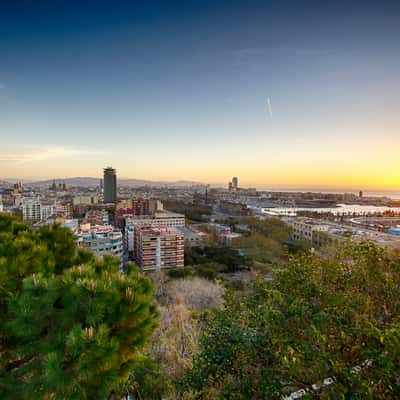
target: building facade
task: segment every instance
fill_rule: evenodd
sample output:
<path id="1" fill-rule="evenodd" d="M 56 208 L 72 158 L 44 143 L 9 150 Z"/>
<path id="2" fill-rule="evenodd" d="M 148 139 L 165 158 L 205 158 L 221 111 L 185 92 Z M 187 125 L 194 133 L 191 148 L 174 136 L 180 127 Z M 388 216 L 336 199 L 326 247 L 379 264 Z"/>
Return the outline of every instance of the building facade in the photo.
<path id="1" fill-rule="evenodd" d="M 87 194 L 83 195 L 77 195 L 73 197 L 73 206 L 88 205 L 94 205 L 99 203 L 97 194 Z"/>
<path id="2" fill-rule="evenodd" d="M 90 224 L 81 224 L 80 231 L 78 237 L 78 245 L 86 248 L 92 251 L 96 256 L 101 257 L 107 254 L 115 257 L 122 260 L 123 252 L 123 242 L 122 233 L 116 230 L 110 225 L 97 225 L 93 226 Z"/>
<path id="3" fill-rule="evenodd" d="M 55 206 L 52 204 L 45 204 L 39 199 L 30 198 L 26 198 L 22 200 L 22 212 L 23 220 L 33 222 L 44 221 L 55 213 Z"/>
<path id="4" fill-rule="evenodd" d="M 104 169 L 104 180 L 103 178 L 104 186 L 104 203 L 116 203 L 117 201 L 117 179 L 116 170 L 111 167 L 108 167 Z"/>
<path id="5" fill-rule="evenodd" d="M 185 227 L 185 216 L 182 214 L 174 213 L 167 211 L 161 210 L 163 211 L 156 211 L 153 215 L 149 216 L 129 216 L 125 217 L 124 239 L 124 243 L 125 249 L 127 253 L 130 258 L 134 258 L 135 227 L 164 228 L 170 228 Z"/>
<path id="6" fill-rule="evenodd" d="M 163 269 L 176 268 L 184 268 L 184 236 L 177 228 L 158 228 L 139 226 L 135 226 L 134 258 L 137 264 L 141 267 L 143 271 L 151 270 L 155 270 L 159 271 Z"/>
<path id="7" fill-rule="evenodd" d="M 232 180 L 232 187 L 233 191 L 237 191 L 238 189 L 238 177 L 233 177 Z"/>
<path id="8" fill-rule="evenodd" d="M 125 217 L 130 216 L 149 216 L 153 215 L 158 211 L 163 211 L 163 204 L 160 200 L 154 199 L 132 198 L 127 199 L 121 199 L 117 201 L 116 206 L 116 211 L 117 223 L 120 228 L 123 229 L 125 225 Z"/>

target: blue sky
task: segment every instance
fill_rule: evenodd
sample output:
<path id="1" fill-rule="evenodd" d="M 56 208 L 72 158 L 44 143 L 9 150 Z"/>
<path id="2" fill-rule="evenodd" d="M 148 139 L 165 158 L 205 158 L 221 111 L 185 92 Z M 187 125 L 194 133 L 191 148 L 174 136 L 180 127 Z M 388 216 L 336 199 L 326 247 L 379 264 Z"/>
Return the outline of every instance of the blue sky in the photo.
<path id="1" fill-rule="evenodd" d="M 245 184 L 396 187 L 400 182 L 396 148 L 399 144 L 400 66 L 400 7 L 396 2 L 218 1 L 141 2 L 101 1 L 5 1 L 0 8 L 0 177 L 41 178 L 76 176 L 100 176 L 103 166 L 111 164 L 125 177 L 155 179 L 191 179 L 222 183 L 237 174 Z"/>

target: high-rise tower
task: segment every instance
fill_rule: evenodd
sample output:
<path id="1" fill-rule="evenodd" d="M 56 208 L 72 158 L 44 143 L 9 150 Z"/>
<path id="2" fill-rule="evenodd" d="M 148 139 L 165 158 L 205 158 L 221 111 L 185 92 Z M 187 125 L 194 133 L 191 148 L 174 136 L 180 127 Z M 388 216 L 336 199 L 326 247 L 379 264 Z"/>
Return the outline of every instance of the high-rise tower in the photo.
<path id="1" fill-rule="evenodd" d="M 232 186 L 234 191 L 237 191 L 238 189 L 238 177 L 233 177 L 232 180 Z"/>
<path id="2" fill-rule="evenodd" d="M 117 199 L 117 183 L 116 170 L 111 167 L 108 167 L 104 169 L 104 178 L 103 182 L 104 186 L 104 203 L 116 203 Z"/>

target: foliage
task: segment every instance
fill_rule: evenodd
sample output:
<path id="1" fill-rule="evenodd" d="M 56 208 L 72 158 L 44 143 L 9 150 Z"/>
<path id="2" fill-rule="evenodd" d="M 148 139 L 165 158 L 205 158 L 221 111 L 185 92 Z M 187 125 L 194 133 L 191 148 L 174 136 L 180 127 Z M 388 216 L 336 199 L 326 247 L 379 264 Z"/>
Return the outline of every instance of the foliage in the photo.
<path id="1" fill-rule="evenodd" d="M 179 268 L 169 269 L 167 272 L 168 276 L 172 278 L 184 278 L 193 275 L 193 271 L 192 268 L 188 267 L 184 267 L 186 268 Z"/>
<path id="2" fill-rule="evenodd" d="M 239 279 L 233 279 L 235 280 L 230 280 L 226 282 L 225 281 L 225 286 L 228 290 L 229 289 L 237 291 L 244 291 L 246 287 L 246 283 Z"/>
<path id="3" fill-rule="evenodd" d="M 226 271 L 226 266 L 211 262 L 207 263 L 188 266 L 184 268 L 170 269 L 165 273 L 171 278 L 176 279 L 188 278 L 194 276 L 198 276 L 212 281 L 216 279 L 220 276 L 220 272 Z"/>
<path id="4" fill-rule="evenodd" d="M 322 258 L 315 254 L 307 253 L 291 257 L 287 266 L 275 269 L 273 282 L 260 281 L 255 284 L 252 295 L 228 294 L 224 308 L 208 314 L 204 322 L 205 328 L 201 340 L 202 352 L 194 359 L 194 366 L 179 383 L 180 393 L 197 393 L 196 398 L 247 399 L 273 399 L 316 383 L 321 385 L 322 379 L 332 376 L 336 377 L 337 383 L 328 391 L 314 393 L 316 397 L 331 398 L 372 399 L 400 398 L 399 370 L 400 366 L 400 259 L 390 257 L 386 251 L 370 243 L 348 244 L 330 259 Z M 363 369 L 358 373 L 352 373 L 352 367 L 362 364 L 366 360 L 373 360 L 372 365 Z"/>
<path id="5" fill-rule="evenodd" d="M 194 247 L 185 249 L 185 264 L 190 265 L 209 264 L 218 264 L 223 267 L 218 267 L 220 271 L 229 272 L 236 272 L 242 265 L 246 265 L 248 263 L 248 259 L 240 254 L 236 249 L 224 247 L 208 246 L 202 247 Z"/>
<path id="6" fill-rule="evenodd" d="M 125 384 L 135 364 L 138 350 L 145 344 L 155 327 L 157 314 L 153 299 L 151 283 L 132 266 L 128 266 L 126 274 L 121 275 L 119 271 L 119 261 L 107 256 L 102 261 L 93 257 L 91 253 L 77 250 L 74 237 L 70 231 L 56 225 L 43 227 L 35 232 L 16 219 L 0 214 L 0 300 L 1 304 L 0 393 L 1 399 L 65 399 L 106 398 Z"/>
<path id="7" fill-rule="evenodd" d="M 200 277 L 202 277 L 212 281 L 218 278 L 219 274 L 220 271 L 224 270 L 225 267 L 220 265 L 216 263 L 204 263 L 206 264 L 201 264 L 193 266 L 193 268 L 196 274 Z"/>
<path id="8" fill-rule="evenodd" d="M 204 204 L 193 203 L 189 203 L 177 200 L 167 199 L 169 200 L 163 200 L 164 208 L 171 211 L 184 214 L 189 220 L 198 222 L 202 222 L 208 219 L 207 217 L 211 215 L 212 211 L 212 207 Z"/>
<path id="9" fill-rule="evenodd" d="M 258 262 L 265 263 L 281 260 L 286 256 L 287 252 L 285 248 L 282 244 L 275 240 L 258 233 L 253 233 L 248 236 L 243 236 L 235 239 L 235 246 L 245 251 L 247 256 L 253 260 Z"/>
<path id="10" fill-rule="evenodd" d="M 198 311 L 203 311 L 209 309 L 215 309 L 221 306 L 223 302 L 223 294 L 224 290 L 221 285 L 218 284 L 199 277 L 193 277 L 195 278 L 170 281 L 167 285 L 168 293 L 166 297 L 168 304 L 183 304 L 191 310 Z"/>
<path id="11" fill-rule="evenodd" d="M 264 264 L 279 261 L 284 261 L 287 259 L 288 251 L 287 245 L 289 240 L 291 229 L 285 222 L 277 218 L 270 218 L 263 220 L 251 217 L 241 218 L 241 222 L 247 231 L 240 237 L 234 240 L 234 247 L 244 250 L 246 256 L 250 258 L 255 264 L 260 263 Z"/>
<path id="12" fill-rule="evenodd" d="M 128 381 L 121 390 L 113 395 L 111 400 L 121 400 L 121 395 L 125 395 L 129 394 L 131 399 L 136 399 L 140 400 L 144 399 L 149 400 L 160 400 L 170 398 L 174 393 L 171 381 L 162 374 L 160 368 L 159 364 L 146 355 L 140 354 L 136 359 L 133 365 L 133 372 L 130 376 Z"/>
<path id="13" fill-rule="evenodd" d="M 286 243 L 289 239 L 291 231 L 291 227 L 279 218 L 275 217 L 268 218 L 264 220 L 252 217 L 244 217 L 241 221 L 242 224 L 246 225 L 254 232 L 258 233 L 276 241 L 279 243 Z"/>
<path id="14" fill-rule="evenodd" d="M 147 349 L 147 353 L 155 360 L 160 367 L 161 374 L 167 379 L 173 380 L 181 376 L 187 369 L 192 367 L 193 356 L 198 352 L 200 328 L 198 315 L 203 311 L 220 307 L 223 301 L 223 289 L 220 285 L 201 278 L 196 277 L 189 279 L 168 280 L 161 272 L 151 277 L 156 284 L 157 300 L 159 304 L 160 316 L 160 326 L 153 335 L 153 339 Z"/>

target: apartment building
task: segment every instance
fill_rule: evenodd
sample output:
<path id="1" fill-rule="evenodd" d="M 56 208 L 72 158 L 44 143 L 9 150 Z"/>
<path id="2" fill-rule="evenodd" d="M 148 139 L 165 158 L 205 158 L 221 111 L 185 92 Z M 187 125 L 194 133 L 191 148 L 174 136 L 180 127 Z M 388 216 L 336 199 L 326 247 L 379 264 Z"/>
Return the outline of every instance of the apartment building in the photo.
<path id="1" fill-rule="evenodd" d="M 121 231 L 117 231 L 110 225 L 101 225 L 81 224 L 78 236 L 78 245 L 86 248 L 92 251 L 96 256 L 101 257 L 107 254 L 111 255 L 122 260 L 123 252 L 123 240 Z"/>
<path id="2" fill-rule="evenodd" d="M 154 199 L 132 198 L 127 199 L 119 199 L 116 205 L 116 209 L 117 223 L 120 228 L 123 229 L 125 225 L 125 216 L 150 216 L 159 211 L 162 212 L 163 210 L 163 204 L 160 200 Z"/>
<path id="3" fill-rule="evenodd" d="M 158 210 L 150 216 L 125 216 L 124 241 L 124 245 L 127 252 L 130 258 L 133 258 L 134 254 L 135 227 L 164 228 L 176 228 L 185 226 L 185 216 L 182 214 L 175 213 L 164 210 Z"/>
<path id="4" fill-rule="evenodd" d="M 150 270 L 158 270 L 172 268 L 184 268 L 184 235 L 177 228 L 157 228 L 141 226 L 135 226 L 134 258 L 143 271 Z"/>
<path id="5" fill-rule="evenodd" d="M 55 213 L 55 206 L 52 204 L 44 204 L 40 199 L 34 198 L 26 198 L 22 200 L 22 212 L 23 220 L 33 222 L 44 221 Z"/>
<path id="6" fill-rule="evenodd" d="M 324 245 L 331 244 L 334 242 L 332 234 L 333 234 L 331 225 L 322 223 L 320 221 L 316 221 L 312 219 L 304 219 L 300 218 L 295 220 L 291 224 L 293 229 L 291 236 L 292 240 L 299 241 L 305 241 L 310 243 L 314 247 L 320 247 Z"/>
<path id="7" fill-rule="evenodd" d="M 77 195 L 73 197 L 73 206 L 90 205 L 94 205 L 99 203 L 99 199 L 97 194 L 83 194 L 81 195 Z"/>
<path id="8" fill-rule="evenodd" d="M 55 208 L 55 214 L 66 219 L 71 219 L 73 216 L 73 210 L 72 203 L 70 202 L 65 201 L 65 202 L 56 203 Z"/>
<path id="9" fill-rule="evenodd" d="M 163 211 L 163 204 L 160 200 L 154 199 L 132 198 L 127 199 L 121 199 L 117 201 L 116 207 L 117 213 L 120 215 L 124 214 L 131 215 L 151 215 L 158 211 Z"/>

